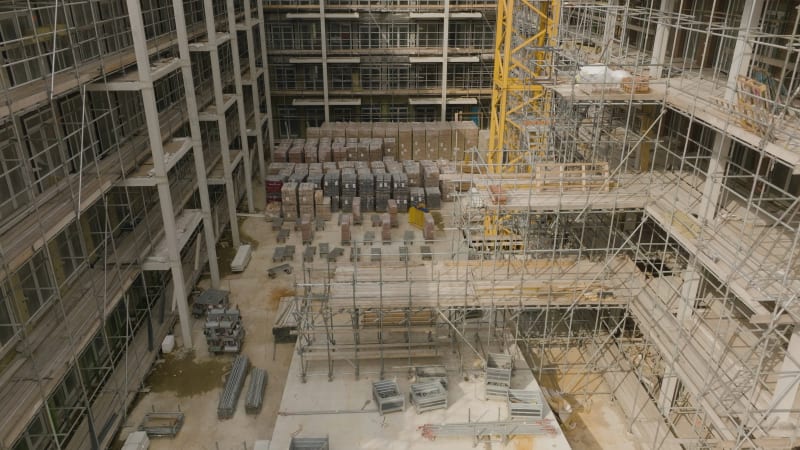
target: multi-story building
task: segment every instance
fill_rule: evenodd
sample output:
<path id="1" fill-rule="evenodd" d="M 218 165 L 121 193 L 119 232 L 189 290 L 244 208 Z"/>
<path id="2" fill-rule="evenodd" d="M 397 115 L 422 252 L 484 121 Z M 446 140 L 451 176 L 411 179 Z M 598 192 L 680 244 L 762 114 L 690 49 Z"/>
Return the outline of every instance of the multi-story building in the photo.
<path id="1" fill-rule="evenodd" d="M 266 0 L 265 6 L 270 75 L 270 90 L 277 137 L 304 137 L 306 126 L 318 126 L 324 121 L 427 121 L 450 120 L 457 117 L 487 124 L 491 90 L 496 2 L 487 0 L 442 0 L 400 1 L 338 0 L 329 1 L 295 0 Z"/>
<path id="2" fill-rule="evenodd" d="M 0 449 L 73 449 L 106 448 L 119 428 L 164 338 L 173 328 L 186 346 L 192 346 L 187 314 L 187 294 L 202 273 L 210 273 L 212 285 L 220 283 L 215 244 L 229 227 L 234 246 L 239 244 L 236 208 L 253 209 L 252 179 L 254 167 L 263 176 L 264 146 L 268 138 L 263 10 L 257 1 L 225 0 L 78 0 L 61 2 L 3 2 L 0 6 L 0 263 L 0 435 Z"/>

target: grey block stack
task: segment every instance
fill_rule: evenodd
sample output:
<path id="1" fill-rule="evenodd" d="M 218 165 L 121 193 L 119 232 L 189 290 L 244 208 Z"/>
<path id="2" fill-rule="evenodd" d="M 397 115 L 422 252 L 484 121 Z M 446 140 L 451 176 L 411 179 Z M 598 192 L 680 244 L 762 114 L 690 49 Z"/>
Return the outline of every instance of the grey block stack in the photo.
<path id="1" fill-rule="evenodd" d="M 392 173 L 392 195 L 397 203 L 398 211 L 404 213 L 408 211 L 410 195 L 410 191 L 407 174 L 403 173 Z"/>
<path id="2" fill-rule="evenodd" d="M 344 168 L 341 173 L 341 208 L 342 212 L 350 213 L 352 210 L 352 205 L 353 199 L 357 194 L 357 177 L 354 169 Z"/>
<path id="3" fill-rule="evenodd" d="M 435 162 L 427 160 L 420 162 L 422 182 L 422 187 L 439 187 L 439 169 Z"/>
<path id="4" fill-rule="evenodd" d="M 375 210 L 378 212 L 386 212 L 388 208 L 388 202 L 391 197 L 392 187 L 392 176 L 384 172 L 374 174 L 375 180 Z"/>
<path id="5" fill-rule="evenodd" d="M 339 210 L 340 194 L 340 172 L 337 170 L 331 170 L 324 175 L 323 184 L 323 192 L 325 196 L 330 199 L 330 204 L 331 212 L 336 212 Z"/>
<path id="6" fill-rule="evenodd" d="M 441 209 L 441 195 L 440 191 L 438 187 L 424 187 L 426 200 L 425 203 L 428 209 Z"/>
<path id="7" fill-rule="evenodd" d="M 408 175 L 408 183 L 409 187 L 422 187 L 422 181 L 420 167 L 419 163 L 415 161 L 403 161 L 404 172 Z"/>
<path id="8" fill-rule="evenodd" d="M 291 221 L 298 219 L 298 213 L 297 190 L 298 184 L 292 181 L 285 183 L 281 189 L 281 193 L 283 214 L 284 220 Z"/>
<path id="9" fill-rule="evenodd" d="M 412 187 L 408 189 L 410 194 L 409 201 L 409 206 L 416 206 L 420 205 L 425 204 L 426 201 L 425 196 L 425 192 L 424 188 L 420 187 Z"/>
<path id="10" fill-rule="evenodd" d="M 222 420 L 232 418 L 235 412 L 238 401 L 247 373 L 249 366 L 249 359 L 244 355 L 239 355 L 234 362 L 232 369 L 227 379 L 221 396 L 218 405 L 218 419 Z"/>
<path id="11" fill-rule="evenodd" d="M 370 212 L 375 211 L 375 195 L 374 180 L 372 172 L 367 168 L 358 170 L 358 194 L 362 201 L 362 212 Z"/>
<path id="12" fill-rule="evenodd" d="M 314 217 L 314 196 L 315 186 L 311 183 L 301 183 L 298 188 L 298 211 L 299 217 L 306 215 L 310 217 Z"/>

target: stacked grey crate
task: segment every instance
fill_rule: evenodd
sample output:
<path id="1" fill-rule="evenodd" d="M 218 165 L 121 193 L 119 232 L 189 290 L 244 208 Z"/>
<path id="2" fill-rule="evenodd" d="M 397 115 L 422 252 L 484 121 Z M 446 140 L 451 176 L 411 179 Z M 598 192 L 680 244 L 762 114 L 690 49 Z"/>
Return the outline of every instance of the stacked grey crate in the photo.
<path id="1" fill-rule="evenodd" d="M 346 161 L 354 161 L 357 159 L 358 151 L 358 139 L 354 138 L 348 137 L 345 143 L 344 147 L 346 154 Z"/>
<path id="2" fill-rule="evenodd" d="M 381 415 L 392 412 L 402 412 L 405 407 L 405 398 L 400 392 L 397 382 L 392 380 L 384 380 L 374 382 L 372 387 L 373 393 L 373 397 L 378 407 L 378 410 Z"/>
<path id="3" fill-rule="evenodd" d="M 410 399 L 418 414 L 427 411 L 438 409 L 446 409 L 448 405 L 447 391 L 439 381 L 427 381 L 429 382 L 417 383 L 412 384 L 410 388 Z"/>
<path id="4" fill-rule="evenodd" d="M 391 197 L 392 187 L 392 176 L 389 174 L 382 171 L 374 174 L 375 182 L 375 210 L 379 212 L 386 212 L 388 209 L 388 202 Z"/>
<path id="5" fill-rule="evenodd" d="M 508 399 L 512 370 L 512 361 L 510 355 L 497 353 L 489 353 L 487 356 L 485 371 L 485 386 L 487 399 L 504 400 Z"/>
<path id="6" fill-rule="evenodd" d="M 310 217 L 314 217 L 314 194 L 315 186 L 311 183 L 301 183 L 298 188 L 298 211 L 299 217 L 306 215 Z"/>
<path id="7" fill-rule="evenodd" d="M 330 199 L 330 206 L 331 212 L 336 212 L 339 210 L 340 194 L 340 173 L 338 169 L 336 170 L 330 170 L 325 174 L 323 182 L 323 192 L 325 196 Z"/>
<path id="8" fill-rule="evenodd" d="M 238 401 L 247 373 L 249 366 L 249 359 L 244 355 L 239 355 L 235 360 L 231 371 L 227 379 L 218 404 L 218 419 L 222 420 L 232 418 L 235 412 Z"/>
<path id="9" fill-rule="evenodd" d="M 323 171 L 323 173 L 326 174 L 332 171 L 334 171 L 338 170 L 338 165 L 334 162 L 329 161 L 322 163 Z"/>
<path id="10" fill-rule="evenodd" d="M 339 141 L 335 141 L 331 144 L 332 160 L 333 162 L 345 161 L 347 158 L 347 150 L 345 146 L 345 142 Z"/>
<path id="11" fill-rule="evenodd" d="M 540 419 L 544 418 L 545 412 L 545 404 L 541 391 L 528 390 L 508 389 L 508 408 L 509 416 L 513 419 Z"/>
<path id="12" fill-rule="evenodd" d="M 358 194 L 361 199 L 362 204 L 361 205 L 363 212 L 371 212 L 375 211 L 375 193 L 374 178 L 372 172 L 366 167 L 358 170 Z"/>
<path id="13" fill-rule="evenodd" d="M 220 353 L 238 353 L 241 349 L 242 344 L 245 336 L 245 330 L 241 318 L 241 314 L 239 310 L 235 308 L 213 308 L 208 311 L 203 330 L 206 340 L 209 353 L 215 354 Z"/>
<path id="14" fill-rule="evenodd" d="M 426 207 L 433 209 L 437 209 L 441 208 L 441 194 L 439 190 L 439 169 L 435 162 L 427 160 L 420 162 L 422 181 L 425 191 L 425 201 Z"/>
<path id="15" fill-rule="evenodd" d="M 385 173 L 386 171 L 386 166 L 383 160 L 379 161 L 374 161 L 370 162 L 369 166 L 373 173 L 374 174 L 381 173 Z"/>
<path id="16" fill-rule="evenodd" d="M 378 161 L 382 160 L 383 156 L 383 138 L 371 138 L 368 143 L 368 161 Z"/>
<path id="17" fill-rule="evenodd" d="M 298 183 L 291 181 L 285 183 L 281 189 L 283 216 L 286 221 L 295 221 L 298 217 L 298 204 L 297 193 Z"/>
<path id="18" fill-rule="evenodd" d="M 415 161 L 403 161 L 403 168 L 408 177 L 408 183 L 409 187 L 422 187 L 422 182 L 420 166 L 419 162 Z"/>
<path id="19" fill-rule="evenodd" d="M 410 191 L 407 174 L 403 173 L 392 173 L 392 195 L 397 203 L 398 211 L 403 213 L 408 212 L 410 196 Z"/>
<path id="20" fill-rule="evenodd" d="M 248 389 L 246 394 L 245 409 L 246 413 L 254 415 L 260 412 L 263 404 L 264 394 L 268 379 L 266 371 L 264 369 L 253 367 L 250 372 L 250 381 L 248 385 Z"/>
<path id="21" fill-rule="evenodd" d="M 420 206 L 425 204 L 425 192 L 424 188 L 420 187 L 412 187 L 408 189 L 410 194 L 409 201 L 410 206 Z"/>
<path id="22" fill-rule="evenodd" d="M 343 168 L 341 171 L 341 210 L 348 213 L 352 211 L 352 205 L 353 199 L 357 194 L 357 178 L 355 170 L 351 168 Z"/>
<path id="23" fill-rule="evenodd" d="M 294 169 L 292 173 L 289 177 L 288 181 L 294 182 L 299 184 L 305 181 L 308 175 L 308 166 L 305 164 L 295 164 Z"/>

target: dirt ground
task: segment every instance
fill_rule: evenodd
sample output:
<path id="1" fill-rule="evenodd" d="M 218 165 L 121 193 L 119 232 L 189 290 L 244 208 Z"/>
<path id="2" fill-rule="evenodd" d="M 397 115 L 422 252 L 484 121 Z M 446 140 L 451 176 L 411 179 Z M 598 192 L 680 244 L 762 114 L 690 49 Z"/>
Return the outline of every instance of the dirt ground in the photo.
<path id="1" fill-rule="evenodd" d="M 302 247 L 298 232 L 292 231 L 287 244 L 294 244 L 298 250 L 295 254 L 293 275 L 281 275 L 274 279 L 267 279 L 266 269 L 274 265 L 271 260 L 276 234 L 262 217 L 240 218 L 239 225 L 243 242 L 255 244 L 251 260 L 244 273 L 232 274 L 228 266 L 235 250 L 220 247 L 221 288 L 231 291 L 230 302 L 241 309 L 247 334 L 243 350 L 254 366 L 266 369 L 268 380 L 263 409 L 257 416 L 245 414 L 244 403 L 240 398 L 237 411 L 232 419 L 221 421 L 217 419 L 217 405 L 224 381 L 235 355 L 209 355 L 202 331 L 203 319 L 192 319 L 193 350 L 184 350 L 178 336 L 177 350 L 158 361 L 146 383 L 149 392 L 143 395 L 131 411 L 120 434 L 121 441 L 137 427 L 146 413 L 152 411 L 182 411 L 186 414 L 184 426 L 174 439 L 151 439 L 151 450 L 191 449 L 196 450 L 233 450 L 252 449 L 255 440 L 271 440 L 295 344 L 275 344 L 271 331 L 280 297 L 293 294 L 295 277 L 301 276 Z M 578 408 L 571 418 L 575 428 L 564 430 L 573 448 L 583 450 L 605 449 L 624 450 L 639 450 L 635 437 L 626 432 L 626 420 L 608 397 L 597 396 L 589 406 Z M 326 241 L 338 245 L 338 226 L 329 221 L 326 231 L 318 234 L 315 242 Z M 447 213 L 439 233 L 455 233 Z M 256 205 L 264 205 L 264 193 L 257 190 Z M 450 243 L 441 242 L 443 255 L 453 250 Z M 201 281 L 201 287 L 208 287 L 208 279 Z M 393 232 L 402 237 L 402 229 Z"/>

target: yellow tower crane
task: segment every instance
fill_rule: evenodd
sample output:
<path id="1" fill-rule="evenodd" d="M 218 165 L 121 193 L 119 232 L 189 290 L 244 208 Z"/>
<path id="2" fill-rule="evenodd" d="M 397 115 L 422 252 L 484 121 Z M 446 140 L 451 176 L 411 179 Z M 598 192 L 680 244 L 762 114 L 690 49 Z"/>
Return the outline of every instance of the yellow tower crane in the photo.
<path id="1" fill-rule="evenodd" d="M 489 174 L 497 174 L 530 171 L 534 160 L 543 158 L 547 151 L 551 95 L 542 85 L 551 81 L 553 76 L 553 49 L 556 45 L 560 7 L 560 1 L 498 0 L 489 143 L 487 158 Z M 496 235 L 511 232 L 504 224 L 506 217 L 488 214 L 483 223 L 486 235 Z"/>

